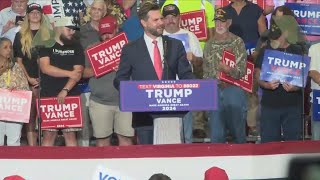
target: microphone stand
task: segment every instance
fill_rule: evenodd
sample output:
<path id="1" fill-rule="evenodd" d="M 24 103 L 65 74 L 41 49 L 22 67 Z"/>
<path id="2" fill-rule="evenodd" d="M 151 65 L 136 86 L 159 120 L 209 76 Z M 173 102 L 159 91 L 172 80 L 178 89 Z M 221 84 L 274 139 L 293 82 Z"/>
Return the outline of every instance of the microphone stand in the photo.
<path id="1" fill-rule="evenodd" d="M 43 48 L 43 46 L 36 46 L 34 49 L 34 50 L 36 53 L 38 64 L 38 77 L 39 81 L 37 99 L 37 105 L 36 109 L 37 113 L 37 117 L 38 135 L 38 145 L 41 146 L 42 144 L 42 134 L 41 125 L 42 121 L 41 114 L 41 107 L 40 109 L 41 103 L 41 72 L 39 64 L 40 54 L 40 48 Z"/>

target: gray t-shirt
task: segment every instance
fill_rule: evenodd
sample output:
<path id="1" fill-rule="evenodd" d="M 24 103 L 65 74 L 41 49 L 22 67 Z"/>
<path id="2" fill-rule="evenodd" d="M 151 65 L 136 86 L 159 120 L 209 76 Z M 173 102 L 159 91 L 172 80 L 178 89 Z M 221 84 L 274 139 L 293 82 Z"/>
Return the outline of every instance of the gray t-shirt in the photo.
<path id="1" fill-rule="evenodd" d="M 111 105 L 118 106 L 119 104 L 119 92 L 114 88 L 113 83 L 114 78 L 116 73 L 117 72 L 113 71 L 109 73 L 102 76 L 98 78 L 93 77 L 89 79 L 89 86 L 91 90 L 91 92 L 90 99 L 98 103 L 106 105 Z M 99 34 L 96 30 L 92 28 L 90 22 L 85 25 L 83 25 L 80 29 L 80 37 L 81 45 L 82 45 L 84 49 L 86 49 L 95 45 L 96 44 L 100 43 Z M 85 66 L 87 67 L 91 67 L 91 64 L 88 58 L 87 53 L 85 56 Z"/>

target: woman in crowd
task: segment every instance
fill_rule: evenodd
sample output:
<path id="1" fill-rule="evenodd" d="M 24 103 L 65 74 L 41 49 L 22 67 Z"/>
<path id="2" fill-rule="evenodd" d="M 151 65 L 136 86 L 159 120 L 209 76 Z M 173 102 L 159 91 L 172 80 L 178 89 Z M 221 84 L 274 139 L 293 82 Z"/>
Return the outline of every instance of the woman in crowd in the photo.
<path id="1" fill-rule="evenodd" d="M 13 62 L 12 48 L 12 44 L 10 40 L 6 38 L 0 38 L 0 89 L 21 90 L 29 90 L 28 82 L 22 70 L 18 64 Z M 4 136 L 8 137 L 7 138 L 7 146 L 19 146 L 20 144 L 21 132 L 23 124 L 21 123 L 12 122 L 4 121 L 0 120 L 0 146 L 4 146 Z"/>
<path id="2" fill-rule="evenodd" d="M 15 38 L 13 46 L 14 51 L 14 55 L 18 63 L 22 68 L 24 73 L 27 78 L 30 88 L 33 93 L 32 106 L 30 114 L 30 122 L 26 126 L 28 144 L 31 146 L 35 146 L 37 143 L 37 134 L 35 130 L 36 114 L 36 97 L 38 97 L 38 90 L 39 80 L 37 60 L 38 56 L 36 51 L 31 47 L 33 46 L 32 42 L 34 38 L 38 31 L 42 33 L 41 35 L 44 36 L 49 33 L 49 28 L 46 24 L 45 20 L 45 16 L 43 15 L 42 10 L 40 4 L 33 3 L 28 5 L 27 9 L 27 13 L 24 21 L 22 24 L 20 32 L 18 32 Z M 41 26 L 41 32 L 39 30 Z"/>

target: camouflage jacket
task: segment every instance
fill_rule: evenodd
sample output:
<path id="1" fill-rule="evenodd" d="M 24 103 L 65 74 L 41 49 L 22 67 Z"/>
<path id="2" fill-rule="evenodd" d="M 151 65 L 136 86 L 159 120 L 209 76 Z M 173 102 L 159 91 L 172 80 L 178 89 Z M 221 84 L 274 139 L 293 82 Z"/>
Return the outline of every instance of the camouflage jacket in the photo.
<path id="1" fill-rule="evenodd" d="M 218 41 L 214 39 L 213 38 L 208 41 L 207 42 L 204 48 L 204 52 L 203 69 L 204 73 L 203 74 L 204 79 L 219 79 L 219 76 L 220 72 L 218 68 L 219 63 L 222 61 L 223 51 L 226 50 L 233 53 L 235 55 L 236 61 L 236 67 L 232 69 L 229 75 L 235 79 L 239 79 L 243 77 L 246 73 L 247 51 L 246 53 L 245 45 L 242 39 L 234 34 L 230 33 L 232 35 L 227 39 L 222 41 Z"/>

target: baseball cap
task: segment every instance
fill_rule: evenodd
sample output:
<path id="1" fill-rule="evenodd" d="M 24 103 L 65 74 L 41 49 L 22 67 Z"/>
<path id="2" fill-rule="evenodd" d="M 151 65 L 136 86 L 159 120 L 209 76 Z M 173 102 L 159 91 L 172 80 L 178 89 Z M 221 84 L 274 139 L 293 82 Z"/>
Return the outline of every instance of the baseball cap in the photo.
<path id="1" fill-rule="evenodd" d="M 12 175 L 14 176 L 9 176 L 4 178 L 3 180 L 26 180 L 20 176 L 16 175 Z"/>
<path id="2" fill-rule="evenodd" d="M 40 5 L 36 3 L 32 3 L 28 5 L 27 8 L 26 12 L 29 13 L 34 10 L 37 10 L 42 13 L 42 9 Z"/>
<path id="3" fill-rule="evenodd" d="M 68 16 L 64 16 L 66 17 L 56 18 L 54 20 L 54 26 L 57 27 L 67 27 L 71 29 L 77 30 L 81 29 L 79 28 L 79 24 L 75 21 L 73 17 Z"/>
<path id="4" fill-rule="evenodd" d="M 225 22 L 229 19 L 232 19 L 231 16 L 229 16 L 227 12 L 221 8 L 218 8 L 215 13 L 214 21 L 215 20 L 219 20 L 223 22 Z"/>
<path id="5" fill-rule="evenodd" d="M 222 169 L 218 167 L 212 167 L 206 171 L 205 174 L 205 180 L 229 180 L 228 176 L 225 171 L 225 170 Z"/>
<path id="6" fill-rule="evenodd" d="M 115 30 L 117 27 L 117 21 L 115 17 L 111 16 L 106 16 L 100 20 L 99 23 L 99 32 L 101 35 L 106 34 L 112 34 Z"/>
<path id="7" fill-rule="evenodd" d="M 165 5 L 163 8 L 162 13 L 163 17 L 167 17 L 165 16 L 170 15 L 176 16 L 180 15 L 180 11 L 178 7 L 174 4 L 167 4 L 169 5 Z"/>

